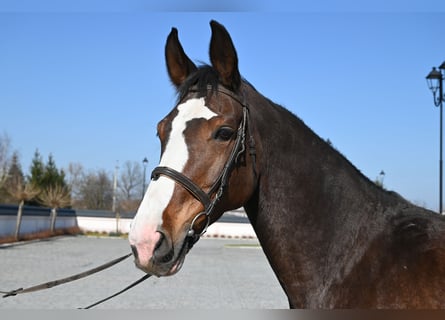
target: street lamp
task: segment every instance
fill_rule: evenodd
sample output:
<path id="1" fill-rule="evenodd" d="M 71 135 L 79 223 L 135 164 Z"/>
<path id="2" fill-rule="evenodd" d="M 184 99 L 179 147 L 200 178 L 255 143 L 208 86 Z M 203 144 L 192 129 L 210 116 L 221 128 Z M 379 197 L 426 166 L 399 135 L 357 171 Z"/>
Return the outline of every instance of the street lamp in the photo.
<path id="1" fill-rule="evenodd" d="M 381 185 L 382 188 L 384 188 L 384 181 L 385 173 L 382 169 L 380 173 L 379 173 Z"/>
<path id="2" fill-rule="evenodd" d="M 145 197 L 144 196 L 145 191 L 146 187 L 146 168 L 149 161 L 148 160 L 145 156 L 144 159 L 142 161 L 144 169 L 143 174 L 143 181 L 142 196 L 141 198 Z"/>
<path id="3" fill-rule="evenodd" d="M 426 77 L 429 89 L 432 91 L 433 95 L 434 103 L 436 107 L 440 107 L 440 145 L 439 176 L 439 213 L 442 214 L 443 210 L 443 200 L 442 202 L 443 196 L 443 140 L 442 136 L 443 128 L 443 104 L 445 97 L 443 91 L 443 85 L 445 65 L 445 60 L 437 69 L 433 66 L 432 70 Z"/>

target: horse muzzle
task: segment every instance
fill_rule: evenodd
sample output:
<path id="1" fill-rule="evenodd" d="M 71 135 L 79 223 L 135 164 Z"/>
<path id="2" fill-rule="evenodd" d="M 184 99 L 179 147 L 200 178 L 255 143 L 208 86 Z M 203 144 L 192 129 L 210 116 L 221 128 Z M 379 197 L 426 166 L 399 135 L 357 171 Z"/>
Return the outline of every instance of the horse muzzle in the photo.
<path id="1" fill-rule="evenodd" d="M 185 257 L 192 245 L 191 238 L 187 236 L 187 232 L 182 236 L 180 241 L 173 242 L 171 238 L 164 232 L 158 231 L 157 234 L 157 241 L 154 246 L 152 244 L 144 243 L 131 243 L 131 248 L 135 259 L 135 263 L 137 267 L 145 272 L 159 277 L 164 276 L 168 276 L 176 274 L 181 269 L 185 259 Z"/>

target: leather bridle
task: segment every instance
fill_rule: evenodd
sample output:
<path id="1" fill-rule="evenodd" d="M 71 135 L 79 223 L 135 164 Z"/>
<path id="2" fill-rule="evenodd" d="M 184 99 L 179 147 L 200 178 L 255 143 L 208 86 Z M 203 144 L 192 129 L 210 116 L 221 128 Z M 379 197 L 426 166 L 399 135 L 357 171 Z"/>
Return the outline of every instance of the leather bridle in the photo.
<path id="1" fill-rule="evenodd" d="M 210 217 L 214 210 L 216 205 L 221 198 L 228 183 L 230 173 L 239 160 L 239 157 L 246 151 L 246 136 L 248 126 L 249 128 L 249 152 L 252 158 L 254 175 L 256 176 L 255 161 L 255 145 L 250 126 L 248 125 L 249 113 L 249 108 L 244 98 L 221 86 L 216 89 L 208 85 L 207 90 L 211 90 L 228 96 L 242 106 L 242 118 L 237 131 L 237 136 L 229 157 L 220 174 L 208 192 L 206 192 L 188 177 L 172 168 L 163 166 L 156 167 L 152 172 L 151 179 L 155 181 L 162 175 L 167 177 L 173 180 L 185 189 L 198 200 L 199 200 L 204 207 L 204 211 L 197 214 L 193 219 L 186 236 L 190 239 L 190 246 L 197 242 L 201 236 L 205 233 L 210 223 Z M 206 217 L 206 223 L 202 231 L 198 233 L 194 230 L 194 225 L 201 216 Z M 190 93 L 199 92 L 198 87 L 192 87 L 189 91 Z"/>

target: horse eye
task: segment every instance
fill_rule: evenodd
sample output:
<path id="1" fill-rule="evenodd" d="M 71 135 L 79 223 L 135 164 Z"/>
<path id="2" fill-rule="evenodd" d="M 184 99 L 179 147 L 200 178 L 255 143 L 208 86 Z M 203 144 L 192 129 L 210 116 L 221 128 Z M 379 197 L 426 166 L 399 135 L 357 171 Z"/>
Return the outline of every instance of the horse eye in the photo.
<path id="1" fill-rule="evenodd" d="M 223 128 L 219 128 L 214 134 L 214 139 L 222 141 L 227 141 L 231 139 L 234 134 L 235 131 L 233 129 L 226 127 L 221 127 Z"/>

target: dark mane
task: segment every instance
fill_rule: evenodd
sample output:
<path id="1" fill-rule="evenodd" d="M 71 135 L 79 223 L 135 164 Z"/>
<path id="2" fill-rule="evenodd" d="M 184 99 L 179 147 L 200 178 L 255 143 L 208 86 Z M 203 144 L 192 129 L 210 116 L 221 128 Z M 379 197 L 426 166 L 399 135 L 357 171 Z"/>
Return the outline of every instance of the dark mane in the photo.
<path id="1" fill-rule="evenodd" d="M 301 126 L 305 128 L 305 132 L 311 133 L 311 136 L 314 140 L 314 144 L 319 145 L 322 151 L 322 155 L 328 155 L 337 159 L 337 163 L 341 163 L 347 167 L 351 168 L 356 175 L 366 181 L 369 186 L 378 190 L 380 190 L 389 195 L 393 195 L 397 197 L 401 197 L 397 193 L 393 191 L 389 191 L 378 185 L 367 176 L 360 171 L 342 152 L 329 142 L 321 137 L 308 126 L 301 118 L 285 107 L 281 105 L 276 103 L 268 98 L 263 96 L 249 83 L 248 83 L 252 88 L 256 92 L 261 95 L 261 97 L 265 99 L 269 105 L 277 110 L 281 114 L 283 119 L 289 120 L 290 128 L 302 127 Z M 274 140 L 273 144 L 277 143 Z"/>
<path id="2" fill-rule="evenodd" d="M 185 80 L 178 89 L 178 101 L 181 101 L 189 92 L 192 88 L 197 89 L 198 93 L 200 97 L 206 96 L 208 92 L 208 86 L 212 87 L 213 91 L 217 91 L 219 84 L 220 86 L 219 76 L 215 69 L 209 65 L 202 65 Z"/>

